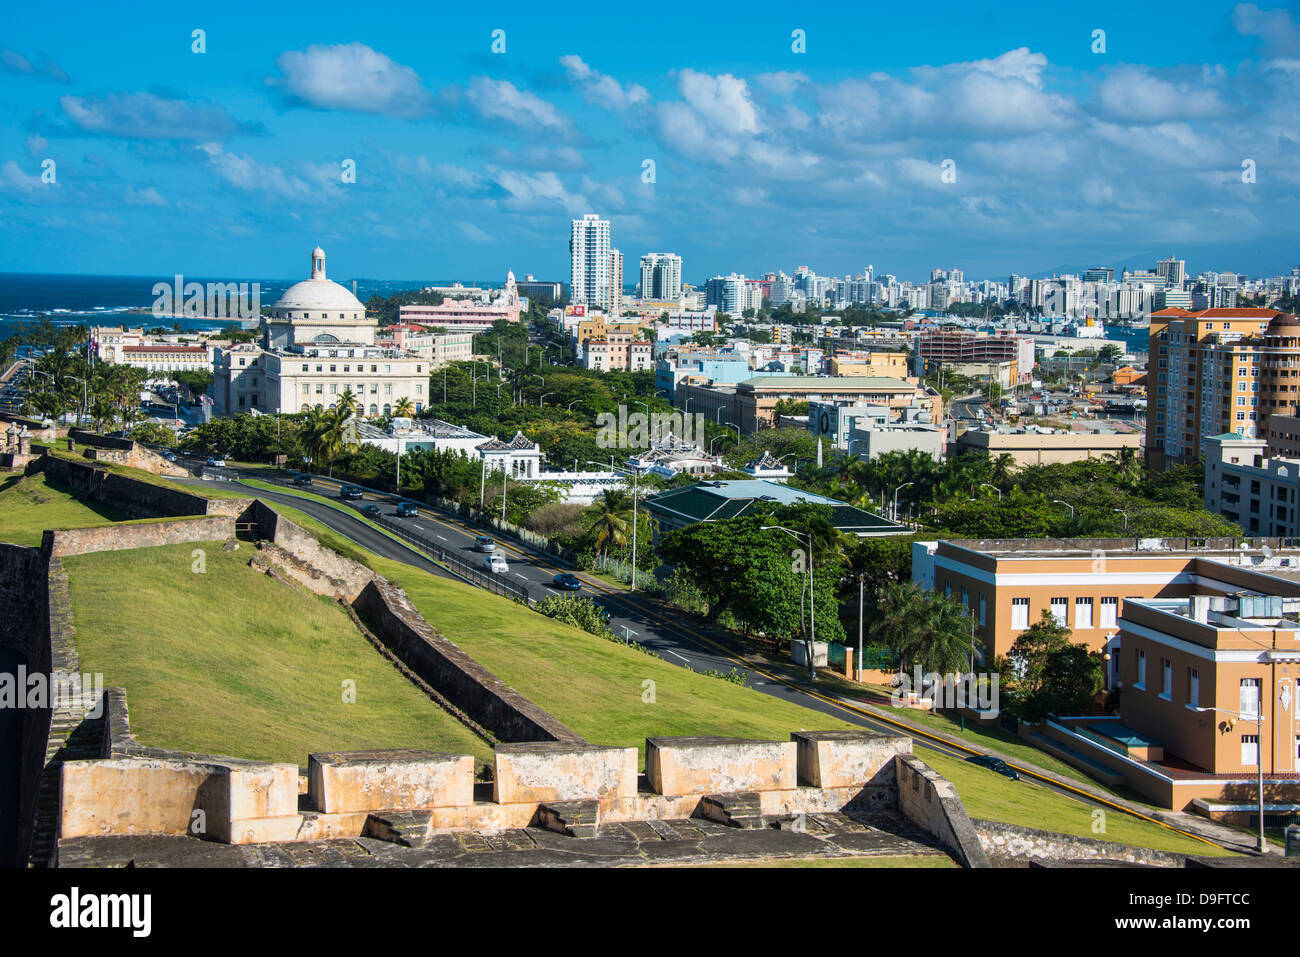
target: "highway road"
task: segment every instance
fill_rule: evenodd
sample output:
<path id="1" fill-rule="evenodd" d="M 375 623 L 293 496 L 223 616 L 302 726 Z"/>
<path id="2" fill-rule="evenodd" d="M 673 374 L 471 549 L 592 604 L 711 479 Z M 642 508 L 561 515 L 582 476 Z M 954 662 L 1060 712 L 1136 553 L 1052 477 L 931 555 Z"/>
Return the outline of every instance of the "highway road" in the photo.
<path id="1" fill-rule="evenodd" d="M 611 628 L 619 635 L 647 647 L 668 662 L 697 671 L 742 671 L 752 689 L 864 728 L 912 736 L 916 748 L 936 751 L 962 759 L 983 753 L 878 716 L 829 692 L 805 689 L 749 659 L 741 651 L 728 647 L 725 637 L 707 634 L 700 624 L 650 598 L 618 588 L 515 541 L 493 534 L 497 550 L 509 560 L 508 573 L 526 587 L 530 598 L 539 600 L 549 594 L 574 594 L 552 588 L 552 577 L 559 572 L 574 572 L 584 584 L 579 594 L 591 598 L 609 613 Z M 297 508 L 354 542 L 381 555 L 445 577 L 458 577 L 411 546 L 393 540 L 360 519 L 359 507 L 370 502 L 379 504 L 385 516 L 393 516 L 399 496 L 367 490 L 360 501 L 337 498 L 341 482 L 314 475 L 312 492 L 332 499 L 331 505 L 294 495 L 295 486 L 285 484 L 284 491 L 271 491 L 238 482 L 252 494 Z M 417 502 L 419 515 L 395 520 L 471 562 L 483 556 L 474 549 L 474 537 L 491 532 Z M 1077 803 L 1132 814 L 1127 808 L 1057 783 L 1012 763 L 1029 786 L 1045 787 Z M 239 471 L 241 478 L 268 479 L 262 470 Z M 1188 833 L 1143 815 L 1136 815 L 1178 833 Z"/>

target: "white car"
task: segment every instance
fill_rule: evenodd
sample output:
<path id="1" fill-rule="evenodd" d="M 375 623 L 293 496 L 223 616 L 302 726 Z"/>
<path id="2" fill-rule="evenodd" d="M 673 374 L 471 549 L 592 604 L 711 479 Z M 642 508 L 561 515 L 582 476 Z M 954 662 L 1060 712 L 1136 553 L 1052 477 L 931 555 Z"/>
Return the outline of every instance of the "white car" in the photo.
<path id="1" fill-rule="evenodd" d="M 224 458 L 214 456 L 207 459 L 206 463 L 208 466 L 225 468 L 226 464 Z"/>
<path id="2" fill-rule="evenodd" d="M 497 574 L 502 574 L 508 572 L 509 568 L 508 564 L 505 558 L 498 554 L 489 554 L 484 557 L 484 565 L 488 571 Z"/>

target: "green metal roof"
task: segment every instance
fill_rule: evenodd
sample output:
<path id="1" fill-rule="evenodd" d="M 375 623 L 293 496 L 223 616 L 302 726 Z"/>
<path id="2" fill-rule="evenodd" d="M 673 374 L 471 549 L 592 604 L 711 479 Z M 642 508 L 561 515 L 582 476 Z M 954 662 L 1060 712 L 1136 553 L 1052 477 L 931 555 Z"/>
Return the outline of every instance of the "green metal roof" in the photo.
<path id="1" fill-rule="evenodd" d="M 751 511 L 756 503 L 789 504 L 796 502 L 807 502 L 829 506 L 833 525 L 842 532 L 872 534 L 907 534 L 910 529 L 852 505 L 764 480 L 741 480 L 733 482 L 704 482 L 664 492 L 646 499 L 642 505 L 652 512 L 687 524 L 739 517 Z M 769 490 L 762 486 L 775 486 Z"/>

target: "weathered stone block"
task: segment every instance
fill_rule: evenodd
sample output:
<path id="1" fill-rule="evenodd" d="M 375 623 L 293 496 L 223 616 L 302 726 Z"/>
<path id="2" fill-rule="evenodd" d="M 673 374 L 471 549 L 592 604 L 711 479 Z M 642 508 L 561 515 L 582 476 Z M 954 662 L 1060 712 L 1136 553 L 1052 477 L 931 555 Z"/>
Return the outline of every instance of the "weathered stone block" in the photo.
<path id="1" fill-rule="evenodd" d="M 410 810 L 473 804 L 474 761 L 472 756 L 413 750 L 390 750 L 318 753 L 309 756 L 308 791 L 314 807 L 319 811 L 330 814 L 392 809 Z"/>
<path id="2" fill-rule="evenodd" d="M 850 787 L 870 783 L 882 773 L 892 776 L 894 755 L 912 753 L 912 738 L 901 735 L 864 730 L 837 730 L 833 731 L 803 731 L 792 733 L 791 738 L 798 746 L 798 777 L 804 783 L 821 788 Z"/>
<path id="3" fill-rule="evenodd" d="M 607 804 L 617 799 L 636 795 L 637 749 L 629 748 L 542 742 L 499 744 L 495 752 L 494 800 L 501 804 L 513 804 L 594 800 Z"/>
<path id="4" fill-rule="evenodd" d="M 797 745 L 793 742 L 778 742 L 707 736 L 647 738 L 646 773 L 652 790 L 665 795 L 680 795 L 792 789 L 797 786 Z"/>

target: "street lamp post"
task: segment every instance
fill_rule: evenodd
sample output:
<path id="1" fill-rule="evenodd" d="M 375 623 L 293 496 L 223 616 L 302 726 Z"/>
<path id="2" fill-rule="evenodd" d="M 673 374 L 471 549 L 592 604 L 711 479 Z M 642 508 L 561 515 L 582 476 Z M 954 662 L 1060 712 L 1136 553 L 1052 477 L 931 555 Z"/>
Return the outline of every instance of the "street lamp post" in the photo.
<path id="1" fill-rule="evenodd" d="M 1124 530 L 1127 531 L 1128 521 L 1127 513 L 1120 509 L 1112 509 L 1113 512 L 1116 512 L 1122 515 L 1124 520 Z"/>
<path id="2" fill-rule="evenodd" d="M 1264 827 L 1263 740 L 1262 730 L 1264 722 L 1262 693 L 1264 684 L 1261 682 L 1261 699 L 1258 706 L 1258 714 L 1250 715 L 1225 709 L 1209 707 L 1195 707 L 1194 710 L 1201 713 L 1210 712 L 1224 713 L 1238 719 L 1255 722 L 1257 728 L 1256 743 L 1257 747 L 1259 831 L 1257 848 L 1260 854 L 1268 853 Z"/>
<path id="3" fill-rule="evenodd" d="M 907 482 L 899 486 L 894 490 L 892 498 L 893 503 L 892 514 L 893 520 L 897 523 L 898 515 L 898 505 L 897 501 L 899 492 L 902 488 L 914 485 L 914 482 Z"/>
<path id="4" fill-rule="evenodd" d="M 711 456 L 712 454 L 713 444 L 720 439 L 729 438 L 729 434 L 723 432 L 723 434 L 716 436 L 710 441 L 709 446 L 709 452 Z"/>
<path id="5" fill-rule="evenodd" d="M 810 680 L 816 681 L 815 656 L 815 584 L 813 561 L 812 534 L 807 532 L 807 547 L 809 590 L 809 631 L 806 650 Z M 804 541 L 805 535 L 782 526 L 761 526 L 762 531 L 775 529 L 783 531 L 791 535 L 802 545 Z"/>
<path id="6" fill-rule="evenodd" d="M 980 483 L 979 487 L 984 487 L 993 489 L 997 493 L 999 501 L 1001 501 L 1003 496 L 1002 490 L 996 486 L 986 483 Z"/>
<path id="7" fill-rule="evenodd" d="M 567 409 L 571 412 L 574 405 L 583 400 L 579 398 L 574 400 L 568 404 Z"/>
<path id="8" fill-rule="evenodd" d="M 1073 521 L 1075 513 L 1074 507 L 1070 504 L 1061 500 L 1052 500 L 1053 503 L 1065 505 L 1070 511 L 1070 517 L 1071 521 Z"/>
<path id="9" fill-rule="evenodd" d="M 403 449 L 403 439 L 399 436 L 397 439 L 397 452 L 396 475 L 396 492 L 399 498 L 401 494 L 400 477 L 400 466 Z"/>
<path id="10" fill-rule="evenodd" d="M 543 407 L 545 397 L 552 394 L 557 394 L 553 391 L 542 394 L 539 398 L 539 407 Z"/>

